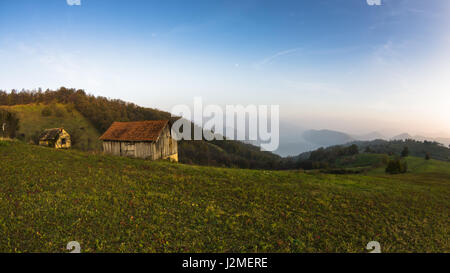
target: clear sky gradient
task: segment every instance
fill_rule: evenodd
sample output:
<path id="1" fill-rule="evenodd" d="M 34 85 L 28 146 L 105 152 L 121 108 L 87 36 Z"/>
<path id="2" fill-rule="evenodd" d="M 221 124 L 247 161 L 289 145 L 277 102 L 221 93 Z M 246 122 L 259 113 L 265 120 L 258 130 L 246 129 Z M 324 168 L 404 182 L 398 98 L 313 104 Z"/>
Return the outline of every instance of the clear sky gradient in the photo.
<path id="1" fill-rule="evenodd" d="M 376 131 L 392 134 L 403 133 L 450 136 L 450 0 L 382 0 L 382 6 L 369 6 L 365 0 L 255 1 L 242 0 L 216 1 L 183 0 L 177 1 L 81 0 L 81 6 L 69 6 L 65 0 L 0 0 L 0 90 L 70 87 L 83 89 L 92 94 L 131 101 L 140 105 L 168 110 L 176 104 L 192 104 L 194 96 L 201 96 L 206 104 L 279 104 L 282 121 L 299 127 L 317 129 L 325 128 L 357 133 Z"/>

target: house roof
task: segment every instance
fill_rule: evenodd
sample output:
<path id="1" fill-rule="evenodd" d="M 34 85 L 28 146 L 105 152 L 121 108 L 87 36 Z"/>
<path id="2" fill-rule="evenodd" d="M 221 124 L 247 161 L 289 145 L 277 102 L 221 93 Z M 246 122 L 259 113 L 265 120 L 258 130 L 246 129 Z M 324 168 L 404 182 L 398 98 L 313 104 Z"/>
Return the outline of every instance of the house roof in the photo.
<path id="1" fill-rule="evenodd" d="M 121 141 L 157 141 L 162 131 L 168 123 L 168 120 L 158 120 L 154 121 L 149 121 L 127 122 L 114 122 L 110 127 L 100 138 L 100 140 Z"/>
<path id="2" fill-rule="evenodd" d="M 62 132 L 62 128 L 54 128 L 52 129 L 47 129 L 43 131 L 39 137 L 40 140 L 43 141 L 54 140 L 58 138 L 60 133 Z"/>

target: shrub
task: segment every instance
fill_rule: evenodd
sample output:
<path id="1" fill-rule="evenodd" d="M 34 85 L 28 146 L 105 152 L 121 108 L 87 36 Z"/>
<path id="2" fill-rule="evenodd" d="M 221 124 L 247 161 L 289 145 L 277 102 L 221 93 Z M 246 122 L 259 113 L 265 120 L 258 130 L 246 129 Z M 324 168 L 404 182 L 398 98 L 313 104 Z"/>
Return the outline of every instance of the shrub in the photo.
<path id="1" fill-rule="evenodd" d="M 351 146 L 347 148 L 347 153 L 350 155 L 354 155 L 359 154 L 359 149 L 357 145 L 355 144 L 351 145 Z"/>
<path id="2" fill-rule="evenodd" d="M 39 137 L 41 133 L 38 131 L 37 131 L 31 135 L 30 139 L 34 144 L 38 145 L 39 143 Z"/>
<path id="3" fill-rule="evenodd" d="M 394 159 L 389 161 L 385 171 L 390 174 L 395 174 L 406 173 L 407 171 L 407 163 L 406 161 L 402 161 L 399 159 Z"/>
<path id="4" fill-rule="evenodd" d="M 43 108 L 42 113 L 41 111 L 42 116 L 47 117 L 52 115 L 52 109 L 48 106 L 47 106 Z"/>
<path id="5" fill-rule="evenodd" d="M 19 129 L 19 119 L 16 115 L 15 113 L 12 113 L 2 109 L 0 109 L 0 137 L 7 138 L 12 138 L 16 137 L 16 133 Z"/>
<path id="6" fill-rule="evenodd" d="M 59 107 L 55 107 L 54 110 L 55 116 L 58 117 L 64 117 L 65 113 L 64 114 L 64 109 L 63 109 Z"/>
<path id="7" fill-rule="evenodd" d="M 401 154 L 402 157 L 405 157 L 409 156 L 409 148 L 406 146 L 405 146 L 402 151 Z"/>
<path id="8" fill-rule="evenodd" d="M 7 141 L 0 140 L 0 148 L 2 146 L 6 147 L 4 146 L 8 146 L 11 144 Z"/>
<path id="9" fill-rule="evenodd" d="M 388 164 L 390 159 L 388 155 L 386 153 L 384 156 L 383 154 L 382 160 L 381 160 L 383 164 Z"/>

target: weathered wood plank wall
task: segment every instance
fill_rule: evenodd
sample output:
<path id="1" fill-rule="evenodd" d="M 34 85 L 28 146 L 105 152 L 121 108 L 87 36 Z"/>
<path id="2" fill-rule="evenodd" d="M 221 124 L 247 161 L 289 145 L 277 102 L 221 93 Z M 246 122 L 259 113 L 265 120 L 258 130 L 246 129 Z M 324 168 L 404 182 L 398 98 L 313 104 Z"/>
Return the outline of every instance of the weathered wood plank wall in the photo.
<path id="1" fill-rule="evenodd" d="M 120 156 L 127 156 L 148 159 L 154 160 L 171 157 L 173 159 L 177 160 L 178 149 L 177 145 L 177 141 L 172 139 L 169 126 L 166 126 L 163 130 L 159 139 L 155 142 L 145 142 L 107 141 L 103 141 L 103 149 L 105 153 Z"/>

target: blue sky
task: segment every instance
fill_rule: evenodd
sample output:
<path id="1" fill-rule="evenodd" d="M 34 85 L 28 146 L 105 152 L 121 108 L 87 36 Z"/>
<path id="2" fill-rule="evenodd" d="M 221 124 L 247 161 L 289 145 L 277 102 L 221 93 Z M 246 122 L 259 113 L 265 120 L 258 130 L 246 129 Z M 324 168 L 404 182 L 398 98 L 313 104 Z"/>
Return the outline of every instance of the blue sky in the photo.
<path id="1" fill-rule="evenodd" d="M 382 6 L 368 6 L 366 0 L 256 1 L 237 0 L 221 1 L 167 1 L 81 0 L 81 6 L 69 6 L 65 0 L 0 0 L 0 89 L 7 90 L 15 89 L 56 88 L 62 86 L 84 89 L 93 94 L 135 102 L 140 105 L 169 110 L 176 104 L 192 104 L 194 96 L 201 96 L 206 104 L 280 104 L 282 121 L 299 127 L 319 129 L 324 128 L 360 133 L 377 130 L 390 134 L 402 132 L 450 135 L 450 38 L 449 23 L 450 0 L 382 0 Z"/>

